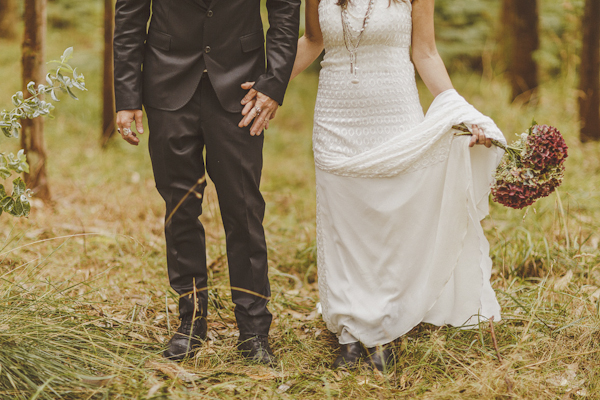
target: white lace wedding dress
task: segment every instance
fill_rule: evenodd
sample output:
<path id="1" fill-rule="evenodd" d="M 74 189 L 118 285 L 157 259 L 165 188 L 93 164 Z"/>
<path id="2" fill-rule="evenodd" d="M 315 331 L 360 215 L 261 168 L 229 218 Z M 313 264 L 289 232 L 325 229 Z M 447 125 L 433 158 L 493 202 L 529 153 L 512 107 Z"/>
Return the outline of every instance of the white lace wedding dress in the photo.
<path id="1" fill-rule="evenodd" d="M 412 23 L 410 2 L 375 0 L 374 8 L 357 53 L 358 85 L 351 82 L 349 54 L 344 44 L 340 8 L 335 0 L 320 0 L 319 18 L 326 51 L 320 75 L 313 134 L 317 185 L 317 233 L 320 300 L 325 321 L 343 344 L 358 341 L 369 347 L 390 342 L 406 333 L 421 322 L 461 326 L 491 317 L 500 320 L 500 309 L 490 282 L 492 264 L 489 255 L 489 246 L 479 221 L 488 213 L 488 199 L 492 173 L 503 154 L 498 148 L 468 147 L 469 137 L 453 137 L 452 124 L 479 124 L 489 137 L 504 141 L 502 134 L 491 120 L 478 112 L 452 89 L 438 96 L 425 117 L 420 105 L 410 53 Z M 349 12 L 355 29 L 359 30 L 369 0 L 352 0 Z"/>

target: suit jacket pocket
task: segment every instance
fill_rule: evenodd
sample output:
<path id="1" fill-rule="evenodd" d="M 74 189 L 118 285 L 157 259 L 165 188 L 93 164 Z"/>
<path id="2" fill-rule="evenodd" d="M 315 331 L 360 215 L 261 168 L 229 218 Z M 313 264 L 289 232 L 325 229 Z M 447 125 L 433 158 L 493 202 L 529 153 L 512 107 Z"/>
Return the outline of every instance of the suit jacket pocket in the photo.
<path id="1" fill-rule="evenodd" d="M 146 42 L 151 46 L 165 51 L 169 51 L 171 46 L 171 35 L 155 30 L 149 30 Z"/>
<path id="2" fill-rule="evenodd" d="M 241 46 L 243 52 L 249 52 L 263 47 L 264 40 L 264 34 L 262 30 L 240 37 Z"/>

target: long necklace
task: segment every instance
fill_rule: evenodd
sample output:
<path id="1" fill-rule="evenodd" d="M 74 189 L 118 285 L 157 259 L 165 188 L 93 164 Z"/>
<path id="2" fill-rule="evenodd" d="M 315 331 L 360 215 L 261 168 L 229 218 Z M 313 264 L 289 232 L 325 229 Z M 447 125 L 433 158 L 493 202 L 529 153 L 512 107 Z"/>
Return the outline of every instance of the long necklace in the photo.
<path id="1" fill-rule="evenodd" d="M 352 76 L 351 82 L 354 84 L 359 84 L 357 61 L 357 51 L 361 41 L 364 32 L 368 24 L 373 8 L 375 0 L 370 0 L 368 6 L 361 28 L 358 32 L 358 36 L 353 36 L 349 19 L 348 2 L 342 7 L 341 17 L 343 30 L 344 42 L 346 48 L 350 54 L 350 72 Z"/>

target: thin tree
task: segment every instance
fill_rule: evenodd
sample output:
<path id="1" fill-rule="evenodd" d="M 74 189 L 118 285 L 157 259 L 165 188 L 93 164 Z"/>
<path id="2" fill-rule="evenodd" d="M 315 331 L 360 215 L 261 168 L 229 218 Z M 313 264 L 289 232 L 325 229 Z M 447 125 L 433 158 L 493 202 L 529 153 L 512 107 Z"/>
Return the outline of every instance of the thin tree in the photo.
<path id="1" fill-rule="evenodd" d="M 104 148 L 115 131 L 115 104 L 113 80 L 114 71 L 113 56 L 113 43 L 114 21 L 114 4 L 113 0 L 104 0 L 104 34 L 103 77 L 103 115 L 101 143 Z"/>
<path id="2" fill-rule="evenodd" d="M 600 0 L 586 0 L 582 23 L 583 34 L 580 73 L 579 112 L 581 124 L 580 131 L 580 138 L 582 142 L 600 140 L 600 23 Z"/>
<path id="3" fill-rule="evenodd" d="M 15 0 L 0 0 L 0 38 L 12 39 L 16 37 L 16 20 L 17 22 L 16 4 Z"/>
<path id="4" fill-rule="evenodd" d="M 508 76 L 511 84 L 512 94 L 512 100 L 519 99 L 525 102 L 531 100 L 538 86 L 538 67 L 533 55 L 539 47 L 539 17 L 537 0 L 503 0 L 502 17 L 502 23 L 505 41 L 504 47 L 507 57 L 506 63 Z"/>
<path id="5" fill-rule="evenodd" d="M 24 0 L 24 21 L 25 25 L 22 52 L 22 66 L 23 92 L 26 96 L 31 96 L 26 88 L 27 84 L 32 81 L 39 83 L 45 81 L 45 70 L 44 66 L 45 52 L 46 20 L 46 0 Z M 31 171 L 25 175 L 25 182 L 35 195 L 45 201 L 49 201 L 51 197 L 47 178 L 46 163 L 47 156 L 44 141 L 44 130 L 43 119 L 37 118 L 29 120 L 23 120 L 23 128 L 21 134 L 21 145 L 27 156 Z"/>

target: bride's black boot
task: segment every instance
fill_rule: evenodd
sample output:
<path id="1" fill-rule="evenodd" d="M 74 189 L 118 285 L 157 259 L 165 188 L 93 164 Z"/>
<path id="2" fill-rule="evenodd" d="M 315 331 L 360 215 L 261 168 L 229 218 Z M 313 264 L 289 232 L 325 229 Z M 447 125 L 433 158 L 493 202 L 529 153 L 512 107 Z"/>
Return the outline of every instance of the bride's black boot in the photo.
<path id="1" fill-rule="evenodd" d="M 366 362 L 370 367 L 378 370 L 385 373 L 389 372 L 393 366 L 395 361 L 395 357 L 393 349 L 393 345 L 391 343 L 389 344 L 383 345 L 370 348 L 367 348 L 367 358 Z"/>
<path id="2" fill-rule="evenodd" d="M 359 363 L 364 354 L 364 348 L 360 342 L 352 342 L 354 343 L 345 344 L 341 345 L 341 350 L 339 355 L 332 364 L 332 368 L 337 369 L 337 368 L 352 369 L 359 367 Z"/>

